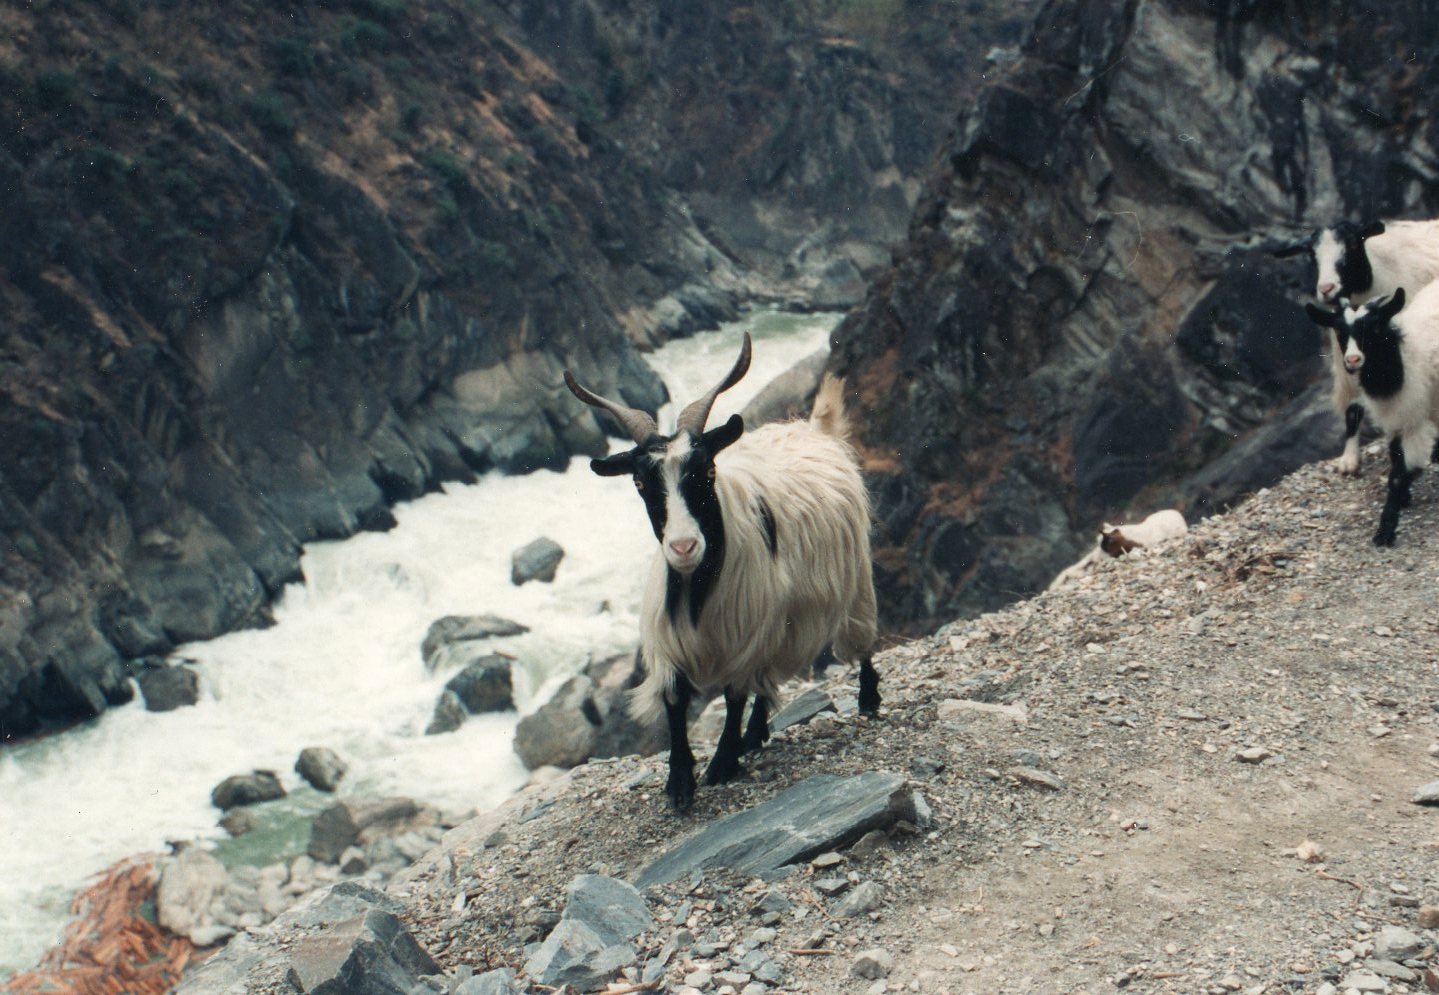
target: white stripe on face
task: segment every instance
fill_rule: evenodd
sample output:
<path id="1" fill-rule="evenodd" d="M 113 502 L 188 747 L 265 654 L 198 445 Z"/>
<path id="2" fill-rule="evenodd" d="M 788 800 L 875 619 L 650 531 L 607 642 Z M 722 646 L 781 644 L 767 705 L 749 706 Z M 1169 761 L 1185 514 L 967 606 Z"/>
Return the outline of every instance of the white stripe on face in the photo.
<path id="1" fill-rule="evenodd" d="M 666 497 L 666 522 L 661 545 L 663 554 L 669 566 L 680 574 L 687 575 L 695 570 L 703 558 L 705 550 L 705 542 L 698 523 L 679 491 L 680 475 L 692 448 L 688 434 L 683 432 L 669 443 L 663 459 L 661 473 L 665 483 Z"/>
<path id="2" fill-rule="evenodd" d="M 1330 229 L 1325 229 L 1321 233 L 1313 250 L 1317 268 L 1316 296 L 1322 303 L 1334 303 L 1341 291 L 1338 266 L 1343 253 L 1343 246 Z"/>

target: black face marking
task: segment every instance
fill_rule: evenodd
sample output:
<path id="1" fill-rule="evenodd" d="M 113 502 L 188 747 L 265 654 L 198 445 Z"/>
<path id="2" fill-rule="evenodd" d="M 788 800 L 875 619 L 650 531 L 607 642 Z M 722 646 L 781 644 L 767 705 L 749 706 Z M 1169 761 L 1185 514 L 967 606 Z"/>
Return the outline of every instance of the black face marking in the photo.
<path id="1" fill-rule="evenodd" d="M 777 527 L 773 512 L 762 496 L 757 501 L 761 527 L 771 556 L 777 555 Z"/>
<path id="2" fill-rule="evenodd" d="M 1364 355 L 1364 362 L 1358 372 L 1360 386 L 1367 395 L 1377 398 L 1389 398 L 1398 393 L 1404 385 L 1405 375 L 1400 348 L 1403 335 L 1391 320 L 1403 303 L 1402 290 L 1389 303 L 1365 309 L 1349 326 L 1348 331 Z"/>
<path id="3" fill-rule="evenodd" d="M 1338 296 L 1353 297 L 1364 295 L 1373 285 L 1373 272 L 1365 244 L 1367 238 L 1384 231 L 1382 223 L 1373 223 L 1358 225 L 1346 221 L 1335 224 L 1332 229 L 1337 240 L 1343 247 L 1336 264 L 1336 271 L 1339 278 Z"/>
<path id="4" fill-rule="evenodd" d="M 698 524 L 705 544 L 704 558 L 688 579 L 689 613 L 691 624 L 698 626 L 700 614 L 718 579 L 725 557 L 725 527 L 716 488 L 716 474 L 713 454 L 702 437 L 693 437 L 691 451 L 682 464 L 678 487 L 679 495 Z M 670 592 L 667 590 L 667 604 L 671 612 L 671 618 L 677 620 L 678 603 L 670 604 Z M 671 571 L 672 582 L 676 575 Z"/>

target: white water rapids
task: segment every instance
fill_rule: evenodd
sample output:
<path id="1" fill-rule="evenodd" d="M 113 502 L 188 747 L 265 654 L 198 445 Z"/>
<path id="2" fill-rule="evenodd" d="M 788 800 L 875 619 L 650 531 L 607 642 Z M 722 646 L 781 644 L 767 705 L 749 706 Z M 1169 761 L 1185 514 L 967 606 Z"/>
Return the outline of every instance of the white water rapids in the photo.
<path id="1" fill-rule="evenodd" d="M 150 714 L 138 700 L 79 728 L 0 752 L 0 978 L 32 966 L 62 927 L 71 895 L 99 870 L 131 853 L 162 850 L 167 840 L 214 840 L 225 859 L 261 863 L 302 851 L 308 831 L 303 820 L 330 802 L 293 773 L 294 758 L 306 746 L 329 746 L 351 764 L 339 795 L 403 795 L 451 809 L 491 808 L 524 782 L 526 773 L 510 747 L 518 715 L 472 716 L 457 733 L 422 735 L 450 670 L 427 674 L 418 649 L 430 623 L 445 615 L 497 614 L 530 626 L 530 633 L 493 643 L 516 658 L 513 677 L 520 715 L 536 708 L 555 685 L 588 662 L 635 646 L 640 585 L 655 542 L 642 506 L 627 481 L 598 478 L 580 457 L 563 473 L 541 472 L 519 478 L 491 474 L 472 485 L 455 485 L 395 508 L 395 529 L 306 546 L 301 564 L 306 582 L 289 586 L 273 609 L 277 625 L 182 647 L 172 657 L 197 661 L 202 696 L 197 706 Z M 683 404 L 713 385 L 733 364 L 745 328 L 755 337 L 750 373 L 715 403 L 711 424 L 737 411 L 775 376 L 826 343 L 836 316 L 758 312 L 743 321 L 667 345 L 648 359 Z M 225 841 L 209 793 L 225 777 L 259 768 L 277 772 L 292 795 L 265 807 L 281 814 L 251 842 Z M 544 534 L 566 551 L 554 583 L 510 584 L 510 555 L 516 548 Z M 661 430 L 673 425 L 673 410 L 660 412 Z"/>

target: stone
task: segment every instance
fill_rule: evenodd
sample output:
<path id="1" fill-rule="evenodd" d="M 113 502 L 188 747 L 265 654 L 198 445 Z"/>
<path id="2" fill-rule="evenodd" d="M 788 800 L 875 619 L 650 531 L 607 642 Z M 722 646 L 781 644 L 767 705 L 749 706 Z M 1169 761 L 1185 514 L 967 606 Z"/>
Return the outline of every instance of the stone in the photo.
<path id="1" fill-rule="evenodd" d="M 639 954 L 629 943 L 609 944 L 589 926 L 578 919 L 562 919 L 526 961 L 524 969 L 531 982 L 556 988 L 563 985 L 571 985 L 582 991 L 590 991 L 602 986 L 623 968 L 636 962 Z"/>
<path id="2" fill-rule="evenodd" d="M 255 804 L 285 797 L 287 793 L 272 770 L 256 770 L 249 774 L 229 776 L 212 790 L 211 803 L 224 811 L 238 806 Z"/>
<path id="3" fill-rule="evenodd" d="M 215 898 L 225 886 L 227 877 L 224 867 L 211 853 L 195 846 L 187 846 L 174 856 L 163 860 L 156 895 L 156 919 L 162 927 L 178 935 L 189 935 L 192 931 L 214 924 L 208 913 Z"/>
<path id="4" fill-rule="evenodd" d="M 348 848 L 361 841 L 361 834 L 369 830 L 390 828 L 396 831 L 420 814 L 420 807 L 412 800 L 401 797 L 374 801 L 350 800 L 338 802 L 321 812 L 312 823 L 310 839 L 306 851 L 309 857 L 325 863 L 335 863 Z"/>
<path id="5" fill-rule="evenodd" d="M 294 768 L 304 780 L 317 790 L 324 792 L 333 792 L 348 769 L 348 764 L 333 751 L 324 747 L 307 747 L 300 752 Z"/>
<path id="6" fill-rule="evenodd" d="M 858 885 L 834 905 L 833 914 L 839 918 L 853 918 L 864 915 L 880 907 L 883 899 L 883 888 L 875 882 L 866 881 Z"/>
<path id="7" fill-rule="evenodd" d="M 510 969 L 502 968 L 470 977 L 459 984 L 453 991 L 453 995 L 523 995 L 523 990 Z"/>
<path id="8" fill-rule="evenodd" d="M 257 823 L 257 817 L 251 809 L 242 806 L 230 809 L 219 819 L 219 824 L 231 837 L 238 837 L 254 829 Z"/>
<path id="9" fill-rule="evenodd" d="M 1439 781 L 1434 781 L 1421 786 L 1415 793 L 1412 799 L 1413 804 L 1429 806 L 1439 806 Z"/>
<path id="10" fill-rule="evenodd" d="M 1388 984 L 1384 979 L 1366 969 L 1346 974 L 1339 983 L 1340 991 L 1383 992 L 1387 990 Z"/>
<path id="11" fill-rule="evenodd" d="M 427 670 L 433 671 L 452 661 L 455 655 L 467 647 L 484 640 L 514 636 L 529 632 L 528 627 L 508 619 L 488 614 L 471 616 L 444 616 L 430 625 L 422 642 L 421 653 Z"/>
<path id="12" fill-rule="evenodd" d="M 1381 977 L 1408 982 L 1417 980 L 1419 976 L 1417 972 L 1410 968 L 1391 960 L 1374 958 L 1368 961 L 1366 965 L 1369 970 Z"/>
<path id="13" fill-rule="evenodd" d="M 836 708 L 833 700 L 829 694 L 818 688 L 810 688 L 785 703 L 770 719 L 771 732 L 778 732 L 793 726 L 807 723 L 816 716 L 825 712 L 835 712 Z"/>
<path id="14" fill-rule="evenodd" d="M 425 735 L 439 735 L 455 731 L 463 725 L 467 717 L 467 712 L 459 697 L 454 691 L 447 689 L 440 694 L 435 706 L 432 718 L 425 731 Z"/>
<path id="15" fill-rule="evenodd" d="M 513 710 L 514 706 L 511 676 L 511 661 L 499 655 L 491 654 L 472 661 L 446 683 L 446 690 L 454 693 L 467 712 L 475 714 Z"/>
<path id="16" fill-rule="evenodd" d="M 564 550 L 555 541 L 542 536 L 514 552 L 512 556 L 511 580 L 514 585 L 519 586 L 532 580 L 549 583 L 554 579 L 558 566 L 564 555 Z"/>
<path id="17" fill-rule="evenodd" d="M 726 867 L 743 874 L 763 875 L 852 842 L 871 830 L 888 828 L 900 821 L 913 821 L 912 794 L 900 776 L 887 772 L 869 772 L 853 776 L 819 775 L 805 779 L 765 803 L 712 822 L 659 857 L 640 872 L 635 883 L 641 889 L 675 880 L 708 867 Z"/>
<path id="18" fill-rule="evenodd" d="M 551 699 L 534 712 L 520 719 L 515 731 L 513 749 L 528 769 L 534 770 L 544 766 L 572 767 L 581 764 L 594 753 L 603 719 L 594 698 L 594 683 L 585 675 L 577 675 L 560 686 Z"/>
<path id="19" fill-rule="evenodd" d="M 384 910 L 372 908 L 357 916 L 327 926 L 318 932 L 297 940 L 290 948 L 289 981 L 308 995 L 393 995 L 411 991 L 423 976 L 441 973 L 440 967 L 406 929 L 396 916 Z"/>
<path id="20" fill-rule="evenodd" d="M 1055 775 L 1043 769 L 1027 766 L 1013 768 L 1009 775 L 1021 784 L 1050 791 L 1060 791 L 1063 787 L 1063 782 Z"/>
<path id="21" fill-rule="evenodd" d="M 608 946 L 632 939 L 656 925 L 644 899 L 633 885 L 615 878 L 593 874 L 584 874 L 573 879 L 567 889 L 567 902 L 562 918 L 577 920 L 589 926 Z"/>
<path id="22" fill-rule="evenodd" d="M 148 711 L 163 712 L 196 704 L 199 698 L 199 680 L 197 672 L 190 667 L 163 665 L 158 667 L 146 667 L 137 675 L 136 680 Z"/>
<path id="23" fill-rule="evenodd" d="M 1417 923 L 1421 928 L 1432 929 L 1439 928 L 1439 906 L 1431 905 L 1422 905 L 1417 914 Z"/>
<path id="24" fill-rule="evenodd" d="M 1240 763 L 1253 764 L 1261 764 L 1265 760 L 1273 756 L 1273 752 L 1261 747 L 1253 747 L 1238 752 L 1234 755 L 1234 759 Z"/>
<path id="25" fill-rule="evenodd" d="M 1423 939 L 1411 931 L 1395 925 L 1384 925 L 1374 939 L 1374 953 L 1377 958 L 1398 962 L 1416 956 L 1424 947 Z"/>
<path id="26" fill-rule="evenodd" d="M 995 704 L 967 699 L 944 699 L 936 708 L 936 716 L 939 721 L 964 721 L 976 718 L 992 718 L 1006 720 L 1018 726 L 1026 726 L 1028 718 L 1027 711 L 1022 704 Z"/>
<path id="27" fill-rule="evenodd" d="M 761 389 L 741 412 L 746 427 L 751 430 L 763 424 L 808 415 L 830 351 L 827 345 L 807 356 L 785 372 L 776 377 Z"/>
<path id="28" fill-rule="evenodd" d="M 893 955 L 883 948 L 871 948 L 858 953 L 852 963 L 850 969 L 851 974 L 862 978 L 875 980 L 887 977 L 893 969 L 894 965 Z"/>

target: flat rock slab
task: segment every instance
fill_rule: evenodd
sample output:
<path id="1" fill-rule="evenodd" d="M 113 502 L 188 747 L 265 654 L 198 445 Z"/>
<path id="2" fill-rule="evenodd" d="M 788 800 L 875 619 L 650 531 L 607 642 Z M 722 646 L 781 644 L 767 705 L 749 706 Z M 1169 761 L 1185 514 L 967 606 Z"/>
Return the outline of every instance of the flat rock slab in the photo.
<path id="1" fill-rule="evenodd" d="M 889 772 L 869 772 L 853 776 L 819 775 L 802 781 L 763 804 L 712 823 L 644 868 L 635 882 L 640 889 L 672 881 L 700 869 L 722 867 L 749 874 L 764 874 L 850 844 L 871 830 L 887 829 L 899 821 L 914 819 L 913 792 L 906 788 L 903 777 Z"/>
<path id="2" fill-rule="evenodd" d="M 770 720 L 771 732 L 777 732 L 792 726 L 806 723 L 823 712 L 836 712 L 836 705 L 829 695 L 819 688 L 810 688 L 786 703 Z"/>
<path id="3" fill-rule="evenodd" d="M 656 926 L 643 897 L 635 887 L 627 882 L 602 875 L 587 874 L 573 878 L 567 890 L 568 896 L 563 918 L 581 921 L 594 930 L 607 945 L 623 943 Z"/>

